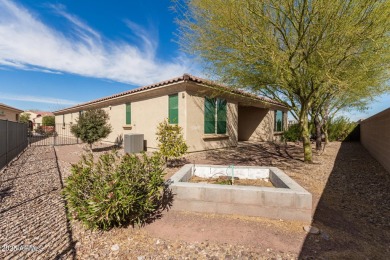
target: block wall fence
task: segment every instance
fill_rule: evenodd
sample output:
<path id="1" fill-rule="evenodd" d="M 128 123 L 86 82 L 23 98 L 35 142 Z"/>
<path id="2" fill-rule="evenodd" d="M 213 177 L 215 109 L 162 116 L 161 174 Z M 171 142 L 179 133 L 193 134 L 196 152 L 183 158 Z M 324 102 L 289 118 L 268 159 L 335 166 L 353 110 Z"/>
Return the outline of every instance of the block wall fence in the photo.
<path id="1" fill-rule="evenodd" d="M 360 140 L 362 144 L 376 160 L 382 164 L 386 170 L 390 173 L 390 108 L 389 108 L 367 119 L 363 120 L 360 124 Z"/>

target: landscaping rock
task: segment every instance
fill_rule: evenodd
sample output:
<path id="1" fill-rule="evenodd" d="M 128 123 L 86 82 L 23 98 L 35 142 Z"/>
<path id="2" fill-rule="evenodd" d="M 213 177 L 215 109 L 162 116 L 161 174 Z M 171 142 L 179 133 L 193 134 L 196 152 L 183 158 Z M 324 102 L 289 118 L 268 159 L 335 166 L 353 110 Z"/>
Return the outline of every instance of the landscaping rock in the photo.
<path id="1" fill-rule="evenodd" d="M 317 228 L 313 226 L 306 225 L 306 226 L 303 227 L 303 228 L 307 233 L 314 234 L 320 234 L 320 230 Z"/>
<path id="2" fill-rule="evenodd" d="M 113 251 L 118 251 L 120 247 L 118 246 L 120 245 L 116 244 L 112 246 L 111 249 Z"/>

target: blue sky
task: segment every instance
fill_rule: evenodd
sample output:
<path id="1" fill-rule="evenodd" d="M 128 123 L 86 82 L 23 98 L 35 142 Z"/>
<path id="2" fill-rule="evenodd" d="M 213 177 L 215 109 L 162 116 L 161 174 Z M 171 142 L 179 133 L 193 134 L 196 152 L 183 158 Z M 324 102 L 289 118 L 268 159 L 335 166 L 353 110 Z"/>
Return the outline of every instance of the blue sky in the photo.
<path id="1" fill-rule="evenodd" d="M 169 0 L 143 0 L 123 1 L 115 0 L 107 1 L 85 0 L 50 1 L 30 0 L 18 1 L 0 0 L 0 102 L 25 110 L 35 109 L 52 111 L 152 83 L 189 73 L 200 76 L 201 68 L 189 57 L 180 51 L 176 39 L 177 28 L 174 22 L 175 15 L 169 8 L 171 4 Z M 350 114 L 351 119 L 366 117 L 390 107 L 390 94 L 377 99 L 366 113 L 362 114 L 358 112 Z"/>

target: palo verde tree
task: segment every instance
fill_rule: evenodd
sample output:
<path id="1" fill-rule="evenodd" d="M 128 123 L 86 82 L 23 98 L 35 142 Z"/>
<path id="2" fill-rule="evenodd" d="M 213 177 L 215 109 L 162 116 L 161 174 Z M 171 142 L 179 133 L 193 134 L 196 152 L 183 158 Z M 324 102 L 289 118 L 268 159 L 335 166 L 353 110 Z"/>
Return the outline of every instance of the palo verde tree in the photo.
<path id="1" fill-rule="evenodd" d="M 390 22 L 388 15 L 390 11 L 390 1 L 381 0 L 212 0 L 176 0 L 174 7 L 179 14 L 178 22 L 180 26 L 180 43 L 184 50 L 199 57 L 210 73 L 219 76 L 220 80 L 236 87 L 249 89 L 252 91 L 277 100 L 288 106 L 300 125 L 305 162 L 312 162 L 312 154 L 309 136 L 309 113 L 314 103 L 326 93 L 332 92 L 337 96 L 358 87 L 354 78 L 361 78 L 370 87 L 366 89 L 381 87 L 381 91 L 389 90 L 388 86 L 383 87 L 388 76 L 390 48 L 389 36 Z"/>
<path id="2" fill-rule="evenodd" d="M 102 109 L 93 109 L 84 112 L 80 114 L 79 118 L 76 120 L 76 124 L 71 126 L 71 131 L 76 137 L 81 139 L 84 142 L 88 143 L 92 150 L 92 144 L 108 136 L 111 132 L 111 126 L 108 122 L 110 116 Z"/>

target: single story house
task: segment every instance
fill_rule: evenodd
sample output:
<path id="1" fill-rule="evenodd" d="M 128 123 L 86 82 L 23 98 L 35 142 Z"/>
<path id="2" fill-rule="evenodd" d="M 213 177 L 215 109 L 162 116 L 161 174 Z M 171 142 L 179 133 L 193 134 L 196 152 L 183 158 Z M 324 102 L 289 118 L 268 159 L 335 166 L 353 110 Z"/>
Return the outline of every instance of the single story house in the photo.
<path id="1" fill-rule="evenodd" d="M 28 114 L 30 114 L 30 121 L 31 121 L 33 126 L 33 130 L 35 130 L 41 126 L 43 126 L 43 117 L 48 116 L 53 116 L 55 115 L 51 112 L 34 110 L 28 110 L 23 113 Z"/>
<path id="2" fill-rule="evenodd" d="M 109 114 L 112 133 L 102 141 L 114 143 L 123 140 L 123 135 L 132 133 L 143 134 L 148 148 L 157 148 L 156 133 L 157 125 L 167 118 L 171 124 L 178 124 L 183 130 L 184 139 L 189 147 L 189 152 L 235 146 L 240 141 L 254 140 L 263 141 L 271 141 L 279 138 L 287 123 L 287 107 L 276 101 L 261 97 L 190 75 L 185 74 L 179 77 L 88 102 L 54 112 L 56 124 L 63 124 L 63 126 L 76 123 L 79 114 L 86 110 L 98 108 L 102 108 Z"/>
<path id="3" fill-rule="evenodd" d="M 0 104 L 0 120 L 7 120 L 17 122 L 19 121 L 19 115 L 24 111 L 1 103 Z"/>

